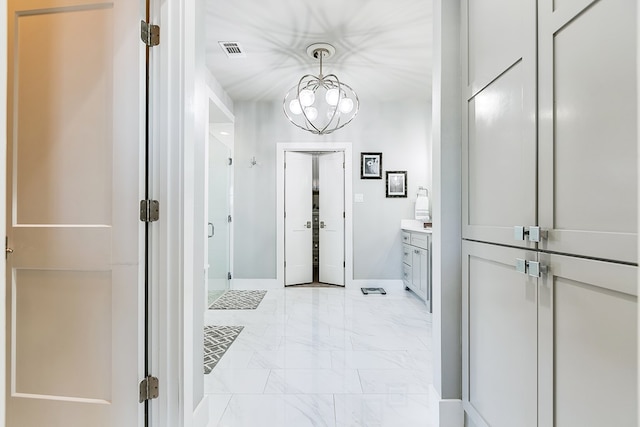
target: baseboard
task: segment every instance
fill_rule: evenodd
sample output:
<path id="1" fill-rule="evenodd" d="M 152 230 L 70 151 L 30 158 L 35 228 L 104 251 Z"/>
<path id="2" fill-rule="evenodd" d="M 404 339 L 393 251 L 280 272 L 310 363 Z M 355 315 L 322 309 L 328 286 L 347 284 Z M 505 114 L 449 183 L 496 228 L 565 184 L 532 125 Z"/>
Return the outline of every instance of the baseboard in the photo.
<path id="1" fill-rule="evenodd" d="M 268 290 L 281 289 L 284 287 L 275 279 L 232 279 L 230 285 L 230 289 L 253 290 Z"/>
<path id="2" fill-rule="evenodd" d="M 464 427 L 464 413 L 461 399 L 442 399 L 439 393 L 432 385 L 430 388 L 430 408 L 432 408 L 432 427 Z"/>
<path id="3" fill-rule="evenodd" d="M 209 423 L 209 396 L 205 394 L 204 398 L 200 402 L 193 413 L 193 427 L 207 427 Z"/>

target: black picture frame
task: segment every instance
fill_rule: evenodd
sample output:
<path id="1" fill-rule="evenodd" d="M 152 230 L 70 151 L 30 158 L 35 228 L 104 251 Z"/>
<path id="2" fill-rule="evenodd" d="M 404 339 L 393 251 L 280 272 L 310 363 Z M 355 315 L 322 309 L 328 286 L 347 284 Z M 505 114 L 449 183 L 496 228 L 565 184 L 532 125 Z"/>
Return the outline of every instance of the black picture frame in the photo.
<path id="1" fill-rule="evenodd" d="M 377 152 L 361 152 L 361 179 L 382 179 L 382 153 Z"/>
<path id="2" fill-rule="evenodd" d="M 387 171 L 386 174 L 386 186 L 385 184 L 387 198 L 407 198 L 407 171 Z"/>

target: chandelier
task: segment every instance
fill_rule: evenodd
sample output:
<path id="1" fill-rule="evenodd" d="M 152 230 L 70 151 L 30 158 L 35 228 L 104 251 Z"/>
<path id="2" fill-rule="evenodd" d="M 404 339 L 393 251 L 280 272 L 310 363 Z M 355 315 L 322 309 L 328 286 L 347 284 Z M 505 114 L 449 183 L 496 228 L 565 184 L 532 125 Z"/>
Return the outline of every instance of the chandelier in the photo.
<path id="1" fill-rule="evenodd" d="M 335 54 L 335 48 L 327 43 L 317 43 L 310 45 L 307 49 L 307 54 L 313 58 L 318 59 L 320 64 L 320 71 L 318 76 L 307 74 L 300 79 L 297 85 L 292 87 L 284 97 L 283 106 L 284 112 L 288 119 L 296 126 L 317 135 L 325 135 L 343 127 L 353 120 L 359 109 L 359 101 L 358 97 L 351 87 L 341 82 L 335 74 L 323 75 L 323 59 L 329 58 Z"/>

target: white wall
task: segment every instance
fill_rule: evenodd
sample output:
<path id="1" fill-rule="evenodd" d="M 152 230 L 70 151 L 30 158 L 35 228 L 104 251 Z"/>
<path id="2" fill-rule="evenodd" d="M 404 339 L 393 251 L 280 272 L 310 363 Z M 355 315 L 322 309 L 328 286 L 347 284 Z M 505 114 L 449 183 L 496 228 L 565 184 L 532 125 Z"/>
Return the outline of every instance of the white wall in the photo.
<path id="1" fill-rule="evenodd" d="M 401 279 L 401 264 L 400 220 L 413 217 L 414 203 L 418 186 L 426 186 L 431 190 L 431 106 L 429 102 L 396 102 L 378 103 L 363 100 L 358 116 L 346 127 L 326 136 L 317 136 L 297 128 L 286 120 L 280 102 L 238 102 L 234 103 L 235 125 L 235 159 L 234 278 L 276 279 L 276 143 L 281 142 L 353 142 L 353 194 L 364 194 L 364 203 L 353 203 L 354 243 L 354 279 Z M 407 170 L 408 199 L 386 198 L 384 180 L 368 180 L 360 180 L 360 152 L 383 152 L 382 170 Z M 255 156 L 258 164 L 250 168 L 250 159 Z"/>
<path id="2" fill-rule="evenodd" d="M 462 425 L 461 297 L 462 272 L 461 267 L 461 145 L 460 60 L 460 1 L 434 0 L 434 7 L 433 140 L 434 187 L 433 202 L 433 293 L 432 297 L 433 311 L 433 367 L 434 371 L 432 397 L 434 426 Z"/>

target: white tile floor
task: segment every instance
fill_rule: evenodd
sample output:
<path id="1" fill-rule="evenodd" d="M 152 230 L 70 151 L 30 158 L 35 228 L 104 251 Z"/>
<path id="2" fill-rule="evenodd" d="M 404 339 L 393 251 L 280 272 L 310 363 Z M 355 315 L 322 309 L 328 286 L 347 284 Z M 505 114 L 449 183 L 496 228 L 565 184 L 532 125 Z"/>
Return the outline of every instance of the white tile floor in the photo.
<path id="1" fill-rule="evenodd" d="M 245 328 L 211 373 L 205 376 L 205 391 L 210 397 L 210 427 L 304 427 L 309 426 L 428 427 L 430 423 L 428 388 L 432 381 L 431 358 L 431 317 L 422 301 L 409 291 L 398 288 L 387 288 L 388 294 L 364 296 L 359 289 L 329 288 L 293 288 L 270 290 L 257 310 L 208 310 L 205 320 L 207 325 L 239 325 Z"/>

